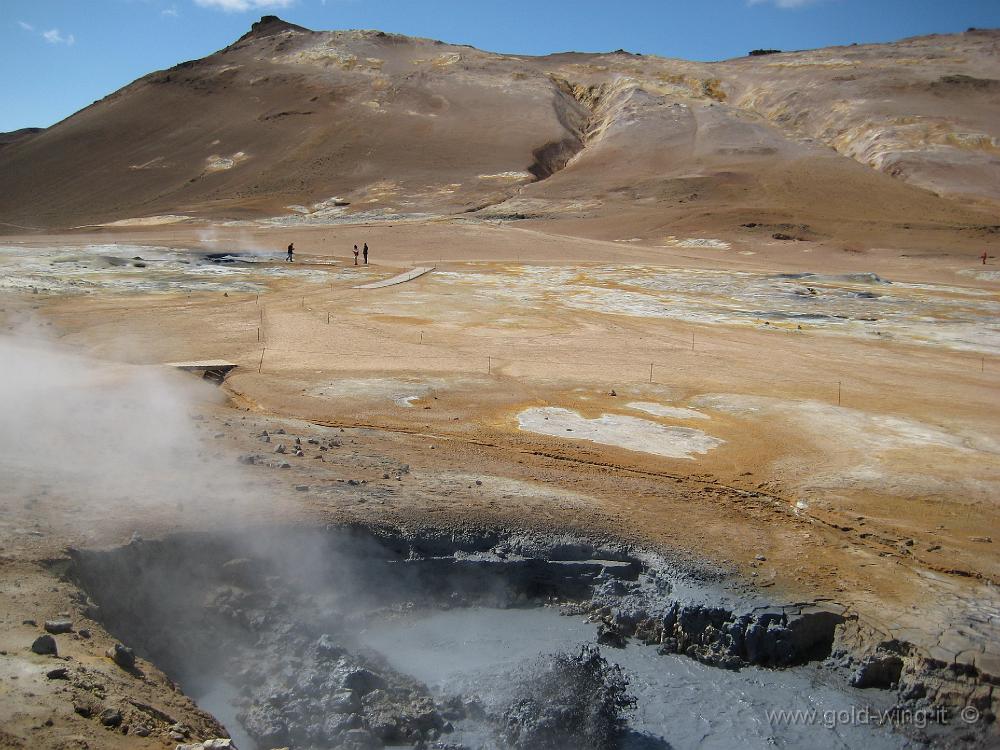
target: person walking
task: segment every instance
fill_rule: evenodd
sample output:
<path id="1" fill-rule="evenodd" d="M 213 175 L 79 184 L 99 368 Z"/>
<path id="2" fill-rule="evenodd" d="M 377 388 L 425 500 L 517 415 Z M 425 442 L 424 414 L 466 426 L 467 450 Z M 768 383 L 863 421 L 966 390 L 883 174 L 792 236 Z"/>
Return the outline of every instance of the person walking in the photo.
<path id="1" fill-rule="evenodd" d="M 365 242 L 363 246 L 363 252 L 364 264 L 367 265 L 368 263 L 368 259 L 369 249 L 367 243 Z"/>
<path id="2" fill-rule="evenodd" d="M 294 243 L 290 243 L 287 248 L 287 262 L 293 262 L 294 248 Z"/>
<path id="3" fill-rule="evenodd" d="M 355 244 L 353 248 L 354 261 L 354 265 L 357 266 L 358 265 L 359 251 L 358 246 Z"/>
<path id="4" fill-rule="evenodd" d="M 988 256 L 988 251 L 984 250 L 981 256 L 982 263 L 984 266 L 987 262 Z"/>

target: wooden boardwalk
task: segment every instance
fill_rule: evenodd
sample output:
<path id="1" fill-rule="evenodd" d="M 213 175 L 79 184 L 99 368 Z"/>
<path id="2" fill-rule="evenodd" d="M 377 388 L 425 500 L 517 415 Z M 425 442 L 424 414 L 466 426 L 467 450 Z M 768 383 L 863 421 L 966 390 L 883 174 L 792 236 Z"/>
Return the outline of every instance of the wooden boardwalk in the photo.
<path id="1" fill-rule="evenodd" d="M 434 270 L 434 267 L 417 267 L 410 270 L 390 278 L 362 285 L 351 287 L 354 289 L 378 289 L 404 283 L 413 280 Z"/>

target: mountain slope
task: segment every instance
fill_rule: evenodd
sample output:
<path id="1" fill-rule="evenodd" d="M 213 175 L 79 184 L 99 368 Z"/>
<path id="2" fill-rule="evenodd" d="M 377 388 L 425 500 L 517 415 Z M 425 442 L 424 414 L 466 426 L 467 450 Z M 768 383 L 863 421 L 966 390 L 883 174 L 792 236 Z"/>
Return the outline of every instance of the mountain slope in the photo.
<path id="1" fill-rule="evenodd" d="M 1000 36 L 994 32 L 928 38 L 887 45 L 765 56 L 708 65 L 619 53 L 517 57 L 372 31 L 315 32 L 266 16 L 236 43 L 208 57 L 148 75 L 43 132 L 0 149 L 0 221 L 21 225 L 69 226 L 168 213 L 220 219 L 292 215 L 302 221 L 453 215 L 589 221 L 597 234 L 652 233 L 684 225 L 807 224 L 800 232 L 850 237 L 912 222 L 973 229 L 991 220 L 990 214 L 939 197 L 932 192 L 969 195 L 989 206 L 1000 178 L 1000 163 L 993 154 L 1000 125 L 991 78 L 960 78 L 982 68 Z M 921 138 L 900 141 L 885 122 L 903 112 L 923 129 Z M 870 94 L 887 86 L 896 93 L 873 104 Z"/>

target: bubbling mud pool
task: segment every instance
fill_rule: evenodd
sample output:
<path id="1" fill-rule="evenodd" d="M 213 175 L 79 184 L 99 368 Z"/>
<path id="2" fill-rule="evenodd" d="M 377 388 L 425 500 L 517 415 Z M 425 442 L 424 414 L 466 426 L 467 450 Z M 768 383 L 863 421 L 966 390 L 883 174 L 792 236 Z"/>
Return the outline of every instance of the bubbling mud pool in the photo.
<path id="1" fill-rule="evenodd" d="M 69 576 L 89 595 L 88 610 L 116 637 L 171 676 L 200 706 L 221 721 L 242 750 L 275 748 L 510 748 L 623 749 L 800 746 L 891 748 L 904 746 L 905 738 L 886 726 L 855 724 L 822 725 L 822 716 L 891 703 L 886 690 L 853 690 L 832 662 L 835 630 L 845 620 L 836 608 L 797 604 L 776 606 L 755 594 L 726 587 L 705 572 L 614 542 L 503 532 L 336 528 L 276 528 L 228 534 L 181 534 L 105 550 L 72 550 Z M 771 711 L 816 711 L 814 722 L 768 720 Z"/>

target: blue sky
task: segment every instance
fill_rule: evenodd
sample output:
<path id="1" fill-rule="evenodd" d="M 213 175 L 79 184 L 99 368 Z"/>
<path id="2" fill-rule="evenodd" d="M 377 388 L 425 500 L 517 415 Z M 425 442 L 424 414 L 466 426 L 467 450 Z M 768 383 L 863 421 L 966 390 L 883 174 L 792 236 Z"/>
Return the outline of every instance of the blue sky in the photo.
<path id="1" fill-rule="evenodd" d="M 570 50 L 603 51 L 618 49 L 699 60 L 714 60 L 744 55 L 752 48 L 801 49 L 840 44 L 886 41 L 921 34 L 1000 26 L 1000 0 L 615 0 L 423 0 L 99 0 L 0 0 L 0 131 L 52 124 L 146 73 L 209 54 L 241 36 L 258 16 L 268 12 L 313 29 L 371 28 L 468 44 L 491 51 L 533 54 Z"/>

